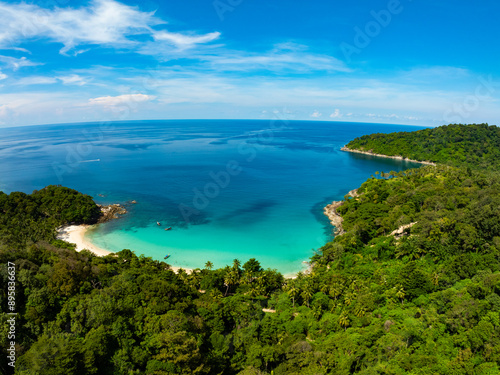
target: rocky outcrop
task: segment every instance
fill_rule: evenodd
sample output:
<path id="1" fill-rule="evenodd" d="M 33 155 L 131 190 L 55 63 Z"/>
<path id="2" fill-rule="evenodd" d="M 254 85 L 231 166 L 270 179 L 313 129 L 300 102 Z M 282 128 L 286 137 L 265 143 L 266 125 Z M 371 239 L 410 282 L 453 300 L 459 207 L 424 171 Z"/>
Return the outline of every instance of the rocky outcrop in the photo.
<path id="1" fill-rule="evenodd" d="M 342 205 L 344 201 L 334 201 L 330 204 L 324 208 L 324 214 L 329 218 L 332 225 L 336 228 L 335 235 L 338 236 L 344 234 L 345 232 L 342 227 L 343 218 L 336 210 Z M 348 192 L 345 197 L 347 198 L 350 197 L 356 198 L 360 196 L 357 188 Z"/>
<path id="2" fill-rule="evenodd" d="M 98 223 L 102 223 L 107 222 L 111 220 L 119 218 L 119 215 L 127 214 L 127 210 L 119 204 L 112 204 L 110 205 L 98 205 L 101 211 L 101 216 L 98 221 Z"/>
<path id="3" fill-rule="evenodd" d="M 329 219 L 332 225 L 336 228 L 335 231 L 335 235 L 341 235 L 345 232 L 344 231 L 342 227 L 343 218 L 338 214 L 337 209 L 339 207 L 343 204 L 343 201 L 335 201 L 325 207 L 324 209 L 324 213 Z"/>

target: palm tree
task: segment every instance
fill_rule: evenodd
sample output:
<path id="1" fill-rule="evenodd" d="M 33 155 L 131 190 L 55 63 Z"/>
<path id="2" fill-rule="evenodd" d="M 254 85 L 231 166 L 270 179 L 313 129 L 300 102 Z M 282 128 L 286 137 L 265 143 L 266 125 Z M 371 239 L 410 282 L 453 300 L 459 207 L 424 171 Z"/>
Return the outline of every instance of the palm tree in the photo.
<path id="1" fill-rule="evenodd" d="M 347 305 L 350 305 L 356 298 L 357 297 L 355 292 L 348 291 L 345 295 L 344 299 L 344 303 Z"/>
<path id="2" fill-rule="evenodd" d="M 330 297 L 331 295 L 334 299 L 336 301 L 338 297 L 342 294 L 342 286 L 338 283 L 334 283 L 330 289 L 329 291 Z"/>
<path id="3" fill-rule="evenodd" d="M 341 326 L 345 328 L 343 329 L 346 330 L 350 323 L 348 316 L 346 312 L 343 312 L 340 317 L 339 320 L 340 327 Z"/>
<path id="4" fill-rule="evenodd" d="M 308 308 L 309 306 L 309 302 L 313 295 L 312 285 L 311 285 L 308 283 L 307 282 L 301 294 L 301 296 L 306 304 Z"/>
<path id="5" fill-rule="evenodd" d="M 321 286 L 320 291 L 323 293 L 328 294 L 330 290 L 330 286 L 326 283 Z"/>
<path id="6" fill-rule="evenodd" d="M 239 270 L 241 263 L 238 259 L 234 259 L 233 262 L 233 268 Z"/>
<path id="7" fill-rule="evenodd" d="M 205 268 L 209 270 L 213 269 L 213 263 L 211 261 L 207 261 L 205 264 Z"/>
<path id="8" fill-rule="evenodd" d="M 401 299 L 401 304 L 403 304 L 403 301 L 406 294 L 403 287 L 401 285 L 399 289 L 396 293 L 396 296 Z"/>
<path id="9" fill-rule="evenodd" d="M 189 282 L 198 289 L 199 289 L 201 278 L 200 270 L 197 268 L 198 269 L 193 269 L 191 273 L 188 277 Z"/>
<path id="10" fill-rule="evenodd" d="M 238 281 L 241 275 L 241 271 L 240 267 L 241 263 L 238 259 L 234 259 L 233 262 L 233 269 L 237 276 L 238 279 Z"/>
<path id="11" fill-rule="evenodd" d="M 298 295 L 299 291 L 295 286 L 294 284 L 290 284 L 288 287 L 287 294 L 292 298 L 293 306 L 294 308 L 295 298 Z"/>
<path id="12" fill-rule="evenodd" d="M 237 283 L 239 279 L 239 275 L 234 271 L 236 270 L 230 269 L 226 274 L 224 280 L 224 284 L 226 287 L 225 295 L 226 297 L 229 290 L 229 288 Z"/>
<path id="13" fill-rule="evenodd" d="M 179 268 L 177 272 L 177 274 L 182 281 L 186 282 L 188 277 L 187 271 L 182 268 Z"/>

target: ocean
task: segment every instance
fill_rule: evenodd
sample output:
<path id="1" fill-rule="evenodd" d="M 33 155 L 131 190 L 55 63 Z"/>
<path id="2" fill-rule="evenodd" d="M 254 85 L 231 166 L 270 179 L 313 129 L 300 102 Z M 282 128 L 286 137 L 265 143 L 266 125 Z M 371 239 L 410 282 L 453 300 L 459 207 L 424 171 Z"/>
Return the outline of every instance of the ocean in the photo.
<path id="1" fill-rule="evenodd" d="M 243 263 L 255 257 L 264 268 L 271 268 L 287 274 L 306 269 L 305 264 L 317 249 L 333 238 L 333 228 L 323 213 L 323 207 L 334 200 L 340 200 L 349 191 L 358 187 L 376 171 L 397 171 L 420 166 L 415 163 L 343 152 L 339 149 L 354 138 L 366 134 L 418 130 L 422 127 L 360 123 L 273 120 L 157 120 L 141 121 L 46 125 L 0 129 L 0 190 L 5 192 L 20 191 L 28 193 L 51 184 L 60 184 L 90 195 L 100 204 L 121 203 L 130 211 L 120 219 L 100 225 L 88 234 L 88 239 L 99 247 L 114 251 L 126 249 L 160 260 L 170 253 L 168 262 L 174 266 L 189 268 L 203 267 L 208 260 L 217 268 L 230 264 L 237 258 Z"/>

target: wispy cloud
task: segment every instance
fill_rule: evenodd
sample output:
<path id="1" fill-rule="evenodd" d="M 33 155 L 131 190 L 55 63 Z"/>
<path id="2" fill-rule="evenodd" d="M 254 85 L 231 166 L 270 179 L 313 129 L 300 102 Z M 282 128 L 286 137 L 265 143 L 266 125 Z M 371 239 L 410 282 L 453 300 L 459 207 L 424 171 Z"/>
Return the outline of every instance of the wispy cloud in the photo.
<path id="1" fill-rule="evenodd" d="M 0 26 L 0 47 L 7 47 L 20 44 L 27 40 L 40 37 L 47 37 L 50 41 L 62 44 L 61 53 L 66 54 L 70 52 L 75 55 L 86 51 L 75 49 L 81 45 L 92 45 L 111 46 L 121 48 L 134 48 L 140 44 L 134 37 L 140 35 L 145 35 L 160 40 L 167 40 L 177 46 L 184 48 L 190 45 L 209 42 L 219 36 L 217 32 L 199 36 L 191 36 L 154 29 L 155 26 L 167 23 L 155 16 L 153 12 L 142 12 L 137 7 L 133 7 L 111 0 L 93 0 L 88 7 L 74 8 L 59 8 L 47 9 L 31 4 L 22 3 L 18 4 L 0 3 L 0 12 L 2 16 L 2 22 Z"/>
<path id="2" fill-rule="evenodd" d="M 4 79 L 8 78 L 8 76 L 0 71 L 0 80 L 4 80 Z"/>
<path id="3" fill-rule="evenodd" d="M 38 76 L 30 76 L 28 77 L 24 77 L 20 79 L 15 82 L 16 85 L 25 85 L 23 86 L 32 85 L 39 85 L 52 84 L 57 83 L 57 79 L 53 78 L 54 77 Z"/>
<path id="4" fill-rule="evenodd" d="M 0 62 L 5 66 L 15 71 L 22 67 L 33 66 L 42 65 L 41 63 L 33 62 L 29 60 L 25 57 L 17 58 L 9 56 L 0 55 Z"/>
<path id="5" fill-rule="evenodd" d="M 318 118 L 322 116 L 322 112 L 321 114 L 320 112 L 316 110 L 309 116 L 313 118 Z"/>
<path id="6" fill-rule="evenodd" d="M 148 95 L 142 94 L 124 94 L 126 95 L 114 96 L 110 96 L 100 97 L 89 99 L 89 104 L 91 105 L 108 106 L 125 105 L 129 104 L 145 102 L 150 101 L 155 99 L 155 96 Z"/>
<path id="7" fill-rule="evenodd" d="M 63 76 L 59 76 L 56 78 L 63 82 L 63 84 L 68 85 L 73 85 L 82 86 L 88 83 L 87 79 L 76 74 L 71 74 L 69 75 Z"/>
<path id="8" fill-rule="evenodd" d="M 295 71 L 310 72 L 313 70 L 349 72 L 350 70 L 343 62 L 331 56 L 302 52 L 281 52 L 274 51 L 262 54 L 252 53 L 231 53 L 216 56 L 206 57 L 206 60 L 210 62 L 214 68 L 219 70 L 234 71 L 269 70 L 272 71 Z"/>
<path id="9" fill-rule="evenodd" d="M 153 36 L 156 41 L 165 41 L 173 45 L 182 49 L 189 48 L 197 44 L 201 44 L 213 41 L 220 37 L 220 32 L 214 32 L 203 35 L 194 36 L 177 33 L 170 32 L 163 30 L 153 33 Z"/>

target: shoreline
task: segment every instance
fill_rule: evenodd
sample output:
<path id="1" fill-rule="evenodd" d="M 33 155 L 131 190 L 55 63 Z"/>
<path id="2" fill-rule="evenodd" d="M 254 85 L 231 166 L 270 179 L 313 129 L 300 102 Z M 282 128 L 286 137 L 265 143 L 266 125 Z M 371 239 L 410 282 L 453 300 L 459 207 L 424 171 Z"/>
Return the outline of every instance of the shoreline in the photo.
<path id="1" fill-rule="evenodd" d="M 76 245 L 75 250 L 79 252 L 85 249 L 90 251 L 97 256 L 105 256 L 115 254 L 114 252 L 101 248 L 93 244 L 88 239 L 84 238 L 88 231 L 94 228 L 99 224 L 91 225 L 70 225 L 57 228 L 57 233 L 56 238 L 72 244 Z M 304 260 L 302 269 L 296 272 L 290 272 L 283 275 L 285 279 L 292 279 L 296 278 L 298 273 L 310 273 L 313 266 Z M 185 271 L 187 274 L 191 274 L 195 269 L 179 266 L 175 266 L 164 261 L 166 263 L 171 267 L 169 269 L 176 273 L 181 269 Z M 308 263 L 306 267 L 304 263 Z"/>
<path id="2" fill-rule="evenodd" d="M 83 224 L 81 225 L 73 225 L 63 226 L 56 229 L 57 232 L 56 239 L 61 240 L 76 245 L 75 249 L 78 253 L 83 250 L 88 250 L 97 256 L 102 257 L 116 253 L 105 249 L 104 249 L 95 245 L 86 238 L 85 237 L 88 231 L 100 224 L 89 225 Z M 166 262 L 170 267 L 169 269 L 176 273 L 182 268 L 188 275 L 192 273 L 194 269 L 178 266 L 174 266 Z"/>
<path id="3" fill-rule="evenodd" d="M 85 225 L 75 225 L 65 226 L 57 228 L 58 233 L 56 236 L 57 239 L 62 240 L 69 243 L 75 244 L 76 246 L 75 250 L 79 252 L 85 249 L 90 251 L 98 256 L 106 256 L 114 253 L 96 246 L 89 241 L 85 239 L 85 235 L 88 230 L 93 226 L 83 224 Z"/>
<path id="4" fill-rule="evenodd" d="M 410 159 L 404 157 L 399 155 L 397 156 L 389 156 L 387 155 L 374 153 L 370 151 L 365 151 L 353 149 L 351 149 L 345 146 L 341 147 L 341 151 L 356 153 L 364 154 L 366 155 L 375 156 L 394 159 L 404 161 L 419 163 L 427 165 L 431 165 L 436 166 L 436 163 L 428 161 L 421 161 Z"/>
<path id="5" fill-rule="evenodd" d="M 72 225 L 60 227 L 56 229 L 58 233 L 56 236 L 57 239 L 76 245 L 75 251 L 79 252 L 85 249 L 90 251 L 94 254 L 98 256 L 105 256 L 115 254 L 114 252 L 101 248 L 95 245 L 85 238 L 86 233 L 91 229 L 95 228 L 95 226 L 99 224 L 91 225 L 87 225 L 84 224 L 80 225 Z M 173 266 L 169 264 L 171 270 L 178 274 L 179 269 L 183 269 L 188 274 L 192 273 L 193 269 L 182 267 Z"/>
<path id="6" fill-rule="evenodd" d="M 126 208 L 119 204 L 111 204 L 109 205 L 96 205 L 100 208 L 102 215 L 96 224 L 90 225 L 86 224 L 61 226 L 56 229 L 56 239 L 75 245 L 75 249 L 78 253 L 83 250 L 87 250 L 97 256 L 102 257 L 115 254 L 115 252 L 99 247 L 92 243 L 86 236 L 89 230 L 95 229 L 98 225 L 109 221 L 117 219 L 122 215 L 127 213 Z M 299 273 L 311 273 L 313 266 L 308 260 L 302 262 L 302 269 L 292 272 L 283 273 L 284 279 L 295 279 Z M 179 266 L 175 266 L 169 263 L 165 260 L 160 260 L 167 264 L 172 271 L 178 274 L 181 269 L 189 275 L 193 273 L 196 268 L 190 268 Z M 130 203 L 137 203 L 135 200 Z"/>
<path id="7" fill-rule="evenodd" d="M 343 218 L 337 213 L 336 209 L 340 207 L 343 203 L 343 201 L 333 201 L 332 203 L 325 206 L 323 211 L 325 216 L 327 216 L 330 221 L 331 225 L 335 228 L 334 235 L 337 236 L 343 235 L 344 231 L 342 227 Z"/>

